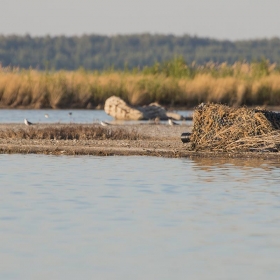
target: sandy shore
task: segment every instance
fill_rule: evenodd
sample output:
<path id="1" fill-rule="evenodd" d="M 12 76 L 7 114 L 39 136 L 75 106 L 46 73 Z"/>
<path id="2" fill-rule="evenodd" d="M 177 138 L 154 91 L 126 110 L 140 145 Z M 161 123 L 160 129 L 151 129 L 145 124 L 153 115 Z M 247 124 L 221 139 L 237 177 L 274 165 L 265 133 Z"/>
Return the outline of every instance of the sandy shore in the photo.
<path id="1" fill-rule="evenodd" d="M 133 155 L 167 157 L 205 157 L 209 158 L 220 157 L 226 157 L 272 159 L 280 160 L 280 153 L 221 153 L 203 152 L 191 151 L 189 143 L 182 143 L 180 135 L 184 132 L 191 132 L 192 126 L 186 124 L 175 126 L 170 126 L 163 124 L 158 125 L 152 124 L 136 124 L 134 125 L 121 125 L 111 126 L 107 129 L 116 129 L 120 128 L 128 131 L 134 131 L 143 136 L 141 140 L 113 140 L 109 139 L 103 140 L 55 140 L 46 139 L 40 140 L 36 139 L 17 139 L 12 138 L 0 139 L 0 153 L 5 154 L 13 153 L 34 154 L 69 155 L 97 155 L 102 156 L 125 155 Z M 0 124 L 0 130 L 11 129 L 30 129 L 23 124 Z M 45 127 L 52 126 L 64 126 L 57 124 L 44 124 Z"/>

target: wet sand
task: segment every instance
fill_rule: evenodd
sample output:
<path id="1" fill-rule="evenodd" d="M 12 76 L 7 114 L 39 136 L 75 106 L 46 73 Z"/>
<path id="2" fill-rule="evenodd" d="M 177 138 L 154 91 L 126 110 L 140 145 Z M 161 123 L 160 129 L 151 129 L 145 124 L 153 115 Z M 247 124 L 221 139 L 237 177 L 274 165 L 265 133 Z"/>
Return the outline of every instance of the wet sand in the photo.
<path id="1" fill-rule="evenodd" d="M 67 155 L 87 155 L 110 156 L 118 155 L 123 156 L 137 155 L 144 156 L 173 157 L 171 158 L 182 157 L 188 157 L 223 158 L 227 157 L 234 158 L 248 158 L 271 159 L 280 160 L 280 153 L 276 152 L 272 153 L 268 152 L 264 153 L 253 152 L 239 153 L 224 153 L 191 151 L 189 143 L 182 143 L 181 138 L 181 134 L 185 132 L 191 132 L 192 126 L 184 124 L 182 125 L 171 126 L 164 124 L 157 125 L 153 124 L 136 124 L 134 125 L 121 125 L 111 126 L 107 129 L 116 129 L 120 128 L 129 131 L 136 131 L 144 139 L 134 140 L 113 140 L 109 139 L 103 140 L 55 140 L 46 139 L 40 140 L 36 139 L 16 139 L 12 138 L 0 139 L 0 153 L 5 154 L 13 153 L 34 154 Z M 30 129 L 23 124 L 0 124 L 0 130 L 11 129 Z M 45 124 L 42 126 L 59 126 L 59 124 Z"/>

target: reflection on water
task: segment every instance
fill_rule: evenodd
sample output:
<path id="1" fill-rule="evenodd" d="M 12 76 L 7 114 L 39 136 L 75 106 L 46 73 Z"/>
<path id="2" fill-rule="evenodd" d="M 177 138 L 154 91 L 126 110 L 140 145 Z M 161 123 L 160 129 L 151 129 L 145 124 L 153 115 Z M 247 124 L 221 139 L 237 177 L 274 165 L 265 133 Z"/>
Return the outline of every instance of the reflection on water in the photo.
<path id="1" fill-rule="evenodd" d="M 37 155 L 0 155 L 1 194 L 0 213 L 0 279 L 277 279 L 280 272 L 280 221 L 279 212 L 280 198 L 279 181 L 279 162 L 242 160 L 166 159 L 147 157 L 61 157 Z"/>
<path id="2" fill-rule="evenodd" d="M 234 184 L 241 181 L 255 183 L 259 185 L 263 183 L 267 184 L 270 180 L 278 180 L 279 178 L 280 162 L 277 160 L 272 161 L 260 159 L 237 159 L 231 158 L 218 159 L 200 158 L 198 159 L 194 158 L 195 165 L 194 167 L 200 175 L 200 180 L 208 182 L 217 180 L 222 181 L 223 180 L 229 184 Z M 270 176 L 266 175 L 270 174 Z"/>
<path id="3" fill-rule="evenodd" d="M 210 158 L 193 158 L 192 160 L 196 163 L 195 165 L 199 168 L 203 168 L 212 167 L 219 168 L 219 167 L 223 168 L 228 165 L 243 168 L 241 167 L 268 169 L 272 169 L 279 168 L 280 166 L 280 161 L 278 160 L 267 160 L 255 158 L 215 158 L 214 160 Z"/>

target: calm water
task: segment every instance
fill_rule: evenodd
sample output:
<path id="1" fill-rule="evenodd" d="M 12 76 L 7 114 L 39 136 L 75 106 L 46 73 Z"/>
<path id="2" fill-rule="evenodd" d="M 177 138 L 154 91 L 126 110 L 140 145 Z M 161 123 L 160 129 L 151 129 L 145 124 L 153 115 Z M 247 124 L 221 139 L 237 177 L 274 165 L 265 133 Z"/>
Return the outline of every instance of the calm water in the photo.
<path id="1" fill-rule="evenodd" d="M 178 159 L 167 159 L 148 157 L 77 157 L 33 155 L 0 155 L 0 241 L 0 279 L 183 279 L 279 279 L 280 271 L 280 164 L 276 162 L 228 160 L 221 161 Z"/>
<path id="2" fill-rule="evenodd" d="M 104 121 L 113 122 L 113 118 L 106 114 L 104 110 L 24 110 L 14 109 L 16 110 L 10 109 L 0 109 L 0 123 L 22 123 L 26 117 L 30 122 L 37 123 L 83 123 L 94 123 L 98 122 L 102 120 Z M 191 116 L 194 111 L 178 111 L 176 112 L 184 116 Z M 45 116 L 46 113 L 49 117 L 47 119 Z M 73 114 L 69 115 L 70 111 Z"/>

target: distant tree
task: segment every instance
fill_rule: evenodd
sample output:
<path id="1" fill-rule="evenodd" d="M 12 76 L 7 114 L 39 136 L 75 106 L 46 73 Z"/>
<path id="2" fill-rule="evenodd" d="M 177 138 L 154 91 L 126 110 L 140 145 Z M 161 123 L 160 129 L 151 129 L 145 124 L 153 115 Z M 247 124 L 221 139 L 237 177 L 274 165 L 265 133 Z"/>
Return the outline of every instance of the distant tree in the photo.
<path id="1" fill-rule="evenodd" d="M 39 37 L 23 36 L 0 36 L 0 63 L 4 66 L 17 66 L 25 68 L 33 67 L 43 70 L 47 67 L 50 69 L 61 69 L 74 70 L 82 67 L 89 70 L 102 70 L 108 68 L 123 69 L 125 65 L 129 68 L 137 68 L 142 69 L 147 66 L 151 66 L 158 62 L 162 62 L 170 60 L 175 57 L 182 57 L 188 64 L 194 61 L 198 64 L 204 64 L 210 61 L 219 63 L 226 62 L 230 64 L 240 60 L 253 61 L 261 61 L 263 57 L 273 62 L 280 63 L 280 38 L 256 40 L 246 40 L 233 42 L 226 40 L 222 41 L 206 38 L 200 38 L 195 36 L 151 35 L 146 33 L 138 35 L 120 35 L 112 36 L 88 35 L 67 37 L 63 36 L 50 37 L 50 36 Z"/>

